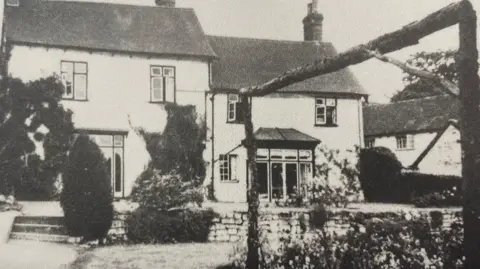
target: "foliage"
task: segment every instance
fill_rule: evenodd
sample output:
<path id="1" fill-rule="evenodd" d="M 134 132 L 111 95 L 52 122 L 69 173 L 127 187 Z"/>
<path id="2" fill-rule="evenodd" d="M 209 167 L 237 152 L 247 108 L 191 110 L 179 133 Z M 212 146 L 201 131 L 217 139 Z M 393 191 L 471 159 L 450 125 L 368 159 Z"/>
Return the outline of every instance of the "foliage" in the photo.
<path id="1" fill-rule="evenodd" d="M 65 215 L 65 224 L 69 234 L 73 236 L 82 236 L 84 240 L 103 239 L 106 235 L 111 226 L 113 217 L 113 198 L 109 175 L 104 157 L 99 147 L 86 134 L 80 134 L 76 138 L 67 161 L 65 172 L 62 177 L 63 181 L 63 188 L 60 198 L 60 202 Z"/>
<path id="2" fill-rule="evenodd" d="M 189 209 L 185 210 L 173 211 L 153 210 L 155 209 L 141 207 L 133 212 L 127 219 L 127 225 L 128 229 L 127 236 L 130 241 L 134 243 L 166 243 L 189 242 L 206 242 L 214 219 L 218 215 L 210 209 L 206 210 L 193 210 Z"/>
<path id="3" fill-rule="evenodd" d="M 18 198 L 27 198 L 33 193 L 41 196 L 36 198 L 46 199 L 51 197 L 54 193 L 53 183 L 56 176 L 62 168 L 66 158 L 66 154 L 73 131 L 72 116 L 71 111 L 65 110 L 60 103 L 63 91 L 63 86 L 57 76 L 51 76 L 26 83 L 17 78 L 6 78 L 1 81 L 0 96 L 0 188 L 6 195 L 15 192 Z M 44 150 L 44 156 L 39 156 L 36 152 Z"/>
<path id="4" fill-rule="evenodd" d="M 310 204 L 322 204 L 327 206 L 346 207 L 350 202 L 359 200 L 361 190 L 358 176 L 359 174 L 356 164 L 357 162 L 358 148 L 354 151 L 346 150 L 346 156 L 342 156 L 341 152 L 337 150 L 328 149 L 324 146 L 318 146 L 316 160 L 318 160 L 315 170 L 316 174 L 314 179 L 307 187 Z"/>
<path id="5" fill-rule="evenodd" d="M 205 148 L 206 128 L 205 122 L 197 122 L 198 117 L 194 106 L 190 105 L 186 106 L 181 106 L 174 104 L 168 104 L 164 106 L 168 113 L 166 126 L 162 134 L 143 132 L 147 145 L 147 149 L 152 157 L 152 166 L 163 174 L 168 174 L 174 171 L 185 181 L 191 181 L 200 186 L 205 177 L 206 170 L 203 158 L 203 152 Z"/>
<path id="6" fill-rule="evenodd" d="M 421 70 L 425 70 L 451 81 L 456 84 L 458 83 L 458 74 L 455 63 L 455 51 L 451 50 L 445 50 L 447 51 L 425 52 L 419 52 L 411 56 L 407 61 L 408 65 Z M 430 81 L 411 74 L 406 73 L 403 79 L 405 86 L 403 90 L 399 91 L 393 96 L 391 98 L 390 102 L 395 102 L 405 100 L 414 99 L 444 94 L 444 91 L 437 86 L 432 84 Z"/>
<path id="7" fill-rule="evenodd" d="M 164 175 L 159 171 L 150 166 L 138 177 L 131 194 L 131 200 L 139 204 L 139 207 L 155 210 L 166 211 L 176 208 L 184 207 L 189 204 L 201 205 L 203 201 L 203 196 L 201 190 L 192 182 L 185 182 L 181 180 L 181 177 L 175 174 Z"/>
<path id="8" fill-rule="evenodd" d="M 394 221 L 375 219 L 352 221 L 348 230 L 345 234 L 339 234 L 321 229 L 316 230 L 310 237 L 303 239 L 298 239 L 290 237 L 284 238 L 279 250 L 264 252 L 262 268 L 275 269 L 279 268 L 290 269 L 296 268 L 317 269 L 383 269 L 406 268 L 418 269 L 431 268 L 439 269 L 462 268 L 463 264 L 463 251 L 462 246 L 463 228 L 457 219 L 448 230 L 437 225 L 432 225 L 424 215 L 416 216 L 405 214 L 402 219 Z M 244 268 L 240 260 L 232 260 L 233 268 Z"/>
<path id="9" fill-rule="evenodd" d="M 402 166 L 393 152 L 387 148 L 381 147 L 376 147 L 374 148 L 368 148 L 360 150 L 359 159 L 360 183 L 365 199 L 370 202 L 398 202 L 398 196 L 399 191 L 396 187 L 400 186 L 399 181 L 399 177 L 402 167 Z"/>
<path id="10" fill-rule="evenodd" d="M 461 201 L 462 201 L 460 192 L 454 186 L 451 190 L 446 190 L 438 192 L 429 193 L 419 197 L 414 197 L 411 202 L 417 207 L 442 207 L 457 206 L 461 206 Z"/>

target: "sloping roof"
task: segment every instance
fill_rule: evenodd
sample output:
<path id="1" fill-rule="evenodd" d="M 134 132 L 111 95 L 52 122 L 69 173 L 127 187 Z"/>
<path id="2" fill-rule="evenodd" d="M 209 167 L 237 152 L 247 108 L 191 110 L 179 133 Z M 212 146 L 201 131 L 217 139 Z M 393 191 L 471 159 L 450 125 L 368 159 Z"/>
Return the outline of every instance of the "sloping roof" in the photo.
<path id="1" fill-rule="evenodd" d="M 460 128 L 457 120 L 449 120 L 447 124 L 445 126 L 442 131 L 438 132 L 436 136 L 434 138 L 427 146 L 424 150 L 417 158 L 408 168 L 412 169 L 416 169 L 423 160 L 427 155 L 429 153 L 444 134 L 449 127 L 452 126 L 459 130 Z"/>
<path id="2" fill-rule="evenodd" d="M 230 90 L 264 83 L 282 74 L 287 70 L 311 63 L 318 59 L 335 56 L 337 52 L 331 43 L 270 40 L 232 37 L 208 36 L 211 44 L 219 59 L 213 63 L 212 71 L 213 89 L 218 90 Z M 282 89 L 283 92 L 315 92 L 328 93 L 367 94 L 348 68 L 337 72 L 315 77 Z"/>
<path id="3" fill-rule="evenodd" d="M 371 136 L 391 135 L 399 133 L 403 133 L 429 131 L 434 131 L 443 129 L 450 119 L 458 119 L 458 115 L 460 107 L 460 103 L 457 98 L 447 95 L 441 95 L 439 96 L 409 100 L 386 104 L 374 104 L 366 105 L 363 110 L 364 120 L 364 136 Z"/>
<path id="4" fill-rule="evenodd" d="M 266 141 L 282 141 L 303 142 L 310 142 L 319 143 L 320 140 L 292 128 L 268 128 L 260 127 L 254 134 L 255 140 Z"/>
<path id="5" fill-rule="evenodd" d="M 14 42 L 18 42 L 56 46 L 93 49 L 110 51 L 208 57 L 216 56 L 209 43 L 193 10 L 182 8 L 169 8 L 99 3 L 31 0 L 20 0 L 20 7 L 6 7 L 6 13 L 7 37 Z"/>

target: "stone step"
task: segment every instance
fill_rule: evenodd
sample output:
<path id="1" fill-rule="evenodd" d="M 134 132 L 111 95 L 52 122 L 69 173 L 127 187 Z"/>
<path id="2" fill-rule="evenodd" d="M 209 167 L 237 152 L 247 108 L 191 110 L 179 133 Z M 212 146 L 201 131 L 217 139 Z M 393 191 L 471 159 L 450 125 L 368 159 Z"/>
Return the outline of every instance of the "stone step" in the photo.
<path id="1" fill-rule="evenodd" d="M 64 218 L 62 217 L 39 216 L 17 216 L 14 223 L 17 224 L 41 224 L 48 225 L 63 226 L 64 224 Z"/>
<path id="2" fill-rule="evenodd" d="M 32 233 L 14 232 L 10 234 L 10 239 L 19 240 L 30 240 L 34 241 L 51 242 L 64 243 L 68 243 L 69 241 L 69 237 L 64 235 L 52 235 L 48 234 Z"/>
<path id="3" fill-rule="evenodd" d="M 60 225 L 38 224 L 37 224 L 36 224 L 14 223 L 12 230 L 12 232 L 27 233 L 47 234 L 56 235 L 67 235 L 65 227 Z"/>

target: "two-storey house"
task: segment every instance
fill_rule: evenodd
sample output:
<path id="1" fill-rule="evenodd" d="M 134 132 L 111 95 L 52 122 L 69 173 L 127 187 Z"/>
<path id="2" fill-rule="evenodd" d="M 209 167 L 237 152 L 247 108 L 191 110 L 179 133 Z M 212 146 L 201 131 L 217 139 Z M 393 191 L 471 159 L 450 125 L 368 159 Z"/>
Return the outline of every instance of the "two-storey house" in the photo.
<path id="1" fill-rule="evenodd" d="M 317 11 L 316 0 L 309 5 L 308 13 L 303 21 L 304 41 L 267 40 L 235 37 L 206 36 L 193 10 L 186 8 L 176 8 L 173 0 L 155 1 L 157 6 L 140 6 L 85 2 L 33 0 L 11 0 L 5 10 L 5 25 L 6 39 L 13 47 L 8 67 L 11 75 L 27 81 L 55 74 L 61 78 L 65 86 L 63 105 L 73 111 L 73 118 L 76 129 L 88 132 L 101 148 L 110 165 L 112 186 L 116 197 L 125 197 L 129 195 L 136 178 L 143 170 L 148 160 L 145 143 L 134 129 L 141 128 L 149 132 L 162 132 L 166 122 L 165 103 L 194 104 L 199 115 L 205 119 L 207 128 L 205 159 L 208 165 L 207 183 L 213 181 L 215 196 L 219 201 L 240 202 L 246 201 L 247 181 L 246 151 L 242 144 L 245 135 L 237 96 L 233 93 L 242 87 L 263 83 L 292 68 L 337 54 L 332 43 L 322 41 L 323 16 Z M 315 149 L 321 142 L 331 149 L 345 149 L 363 145 L 362 103 L 367 94 L 349 70 L 346 69 L 289 86 L 274 94 L 253 99 L 253 120 L 258 147 L 257 162 L 259 172 L 261 197 L 267 200 L 286 198 L 312 177 L 315 161 Z"/>
<path id="2" fill-rule="evenodd" d="M 264 97 L 254 97 L 252 101 L 252 117 L 258 149 L 256 156 L 261 198 L 267 201 L 284 198 L 298 190 L 302 190 L 306 182 L 312 178 L 315 161 L 315 148 L 321 143 L 332 149 L 353 149 L 354 145 L 363 146 L 362 103 L 366 93 L 349 70 L 345 69 L 334 73 L 313 78 L 290 86 Z M 246 201 L 247 179 L 247 161 L 246 150 L 241 143 L 245 136 L 241 109 L 239 109 L 239 96 L 233 93 L 240 88 L 263 83 L 272 79 L 287 70 L 310 63 L 318 59 L 335 56 L 337 52 L 331 43 L 322 41 L 323 16 L 317 10 L 315 0 L 309 6 L 307 15 L 303 21 L 304 31 L 304 41 L 265 40 L 260 39 L 214 36 L 208 37 L 214 50 L 219 57 L 212 65 L 212 88 L 209 96 L 211 105 L 207 114 L 212 116 L 209 120 L 211 144 L 211 174 L 217 199 L 221 201 Z"/>
<path id="3" fill-rule="evenodd" d="M 132 128 L 141 128 L 149 132 L 162 132 L 166 122 L 165 103 L 194 104 L 201 114 L 205 109 L 205 96 L 209 89 L 209 77 L 210 63 L 216 56 L 193 10 L 182 8 L 171 8 L 167 6 L 139 6 L 96 3 L 30 0 L 7 1 L 5 12 L 5 24 L 6 40 L 12 47 L 8 70 L 11 75 L 26 81 L 57 74 L 66 86 L 62 104 L 72 110 L 75 127 L 78 131 L 85 131 L 98 143 L 109 163 L 113 190 L 116 198 L 128 196 L 135 180 L 148 161 L 144 143 Z"/>

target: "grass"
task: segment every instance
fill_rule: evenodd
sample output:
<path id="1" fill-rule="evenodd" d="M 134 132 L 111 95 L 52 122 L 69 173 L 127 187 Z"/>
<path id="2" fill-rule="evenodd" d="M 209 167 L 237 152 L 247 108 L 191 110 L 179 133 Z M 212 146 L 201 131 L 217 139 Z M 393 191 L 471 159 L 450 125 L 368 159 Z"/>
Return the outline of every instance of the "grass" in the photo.
<path id="1" fill-rule="evenodd" d="M 78 258 L 69 267 L 69 269 L 143 269 L 158 268 L 181 269 L 213 269 L 225 266 L 228 262 L 228 257 L 234 248 L 231 244 L 223 243 L 193 243 L 190 244 L 152 245 L 116 246 L 99 248 L 80 254 Z"/>

